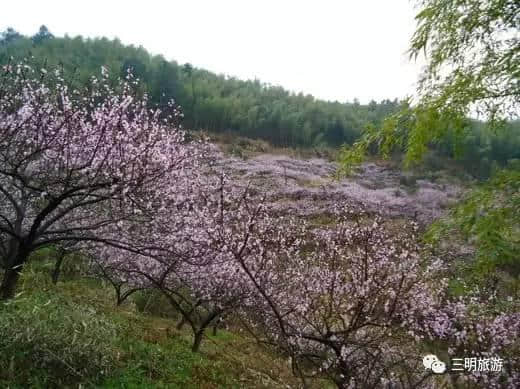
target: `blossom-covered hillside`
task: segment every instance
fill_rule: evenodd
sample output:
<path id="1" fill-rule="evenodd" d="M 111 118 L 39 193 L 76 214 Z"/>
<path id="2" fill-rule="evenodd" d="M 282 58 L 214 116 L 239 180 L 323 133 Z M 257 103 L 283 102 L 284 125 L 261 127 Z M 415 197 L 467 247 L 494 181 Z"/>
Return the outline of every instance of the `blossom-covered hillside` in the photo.
<path id="1" fill-rule="evenodd" d="M 336 179 L 335 175 L 337 164 L 322 158 L 299 159 L 285 155 L 262 153 L 247 159 L 226 155 L 220 151 L 219 146 L 214 146 L 216 165 L 226 170 L 237 184 L 250 185 L 257 188 L 259 192 L 267 191 L 269 200 L 280 213 L 304 216 L 318 216 L 327 214 L 333 205 L 356 202 L 362 203 L 370 209 L 377 210 L 391 217 L 400 217 L 416 219 L 419 223 L 426 224 L 442 215 L 447 207 L 460 197 L 463 188 L 452 179 L 441 179 L 433 181 L 426 178 L 417 179 L 387 163 L 365 163 L 359 167 L 353 176 Z"/>

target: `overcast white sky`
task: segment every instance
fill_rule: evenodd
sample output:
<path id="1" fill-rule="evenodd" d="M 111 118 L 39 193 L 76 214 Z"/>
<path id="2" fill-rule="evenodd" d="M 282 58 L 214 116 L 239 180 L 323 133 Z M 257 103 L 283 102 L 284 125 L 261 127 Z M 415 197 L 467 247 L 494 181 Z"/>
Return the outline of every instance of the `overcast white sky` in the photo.
<path id="1" fill-rule="evenodd" d="M 10 26 L 27 35 L 33 35 L 43 23 L 56 35 L 97 37 L 102 36 L 117 37 L 127 44 L 141 45 L 154 54 L 161 54 L 180 63 L 190 62 L 195 66 L 245 79 L 254 78 L 298 92 L 309 93 L 326 100 L 351 101 L 357 97 L 363 104 L 371 100 L 400 97 L 413 93 L 420 66 L 409 61 L 405 53 L 415 27 L 413 3 L 409 0 L 293 0 L 184 0 L 111 1 L 107 0 L 71 1 L 37 1 L 19 0 L 3 2 L 0 17 L 0 31 Z"/>

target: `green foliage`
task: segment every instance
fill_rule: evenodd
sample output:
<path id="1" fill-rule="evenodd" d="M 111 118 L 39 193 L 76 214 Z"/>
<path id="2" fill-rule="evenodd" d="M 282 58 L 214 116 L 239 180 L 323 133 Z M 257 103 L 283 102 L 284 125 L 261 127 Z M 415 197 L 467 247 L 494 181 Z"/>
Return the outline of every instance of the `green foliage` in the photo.
<path id="1" fill-rule="evenodd" d="M 490 176 L 493 158 L 501 166 L 505 166 L 504 157 L 518 158 L 518 132 L 512 135 L 516 149 L 509 148 L 502 140 L 510 137 L 497 135 L 494 130 L 504 131 L 504 127 L 518 126 L 518 122 L 507 124 L 517 118 L 520 111 L 520 79 L 519 55 L 520 39 L 517 32 L 520 28 L 520 2 L 513 0 L 418 0 L 417 28 L 411 42 L 410 56 L 415 57 L 424 54 L 428 63 L 419 81 L 416 97 L 413 104 L 409 102 L 403 105 L 400 111 L 387 117 L 377 131 L 370 130 L 351 148 L 345 148 L 340 159 L 345 165 L 360 162 L 372 146 L 378 147 L 377 152 L 387 158 L 392 150 L 404 151 L 404 166 L 410 166 L 422 161 L 428 150 L 434 149 L 449 150 L 450 155 L 465 158 L 465 164 L 471 172 L 471 163 L 479 168 L 471 173 L 485 179 Z M 478 123 L 470 121 L 468 117 L 476 114 L 487 121 L 488 127 L 484 131 Z M 493 152 L 490 148 L 480 147 L 491 141 Z M 344 171 L 348 173 L 352 168 L 345 166 Z"/>
<path id="2" fill-rule="evenodd" d="M 42 25 L 39 29 L 38 33 L 34 35 L 31 39 L 35 45 L 41 44 L 43 41 L 54 38 L 53 34 L 51 33 L 45 25 Z"/>
<path id="3" fill-rule="evenodd" d="M 378 127 L 384 117 L 395 111 L 399 105 L 397 101 L 384 100 L 380 104 L 373 101 L 367 105 L 320 101 L 309 95 L 291 93 L 278 86 L 262 83 L 257 80 L 244 81 L 196 68 L 189 64 L 180 65 L 173 61 L 166 61 L 162 56 L 151 56 L 143 47 L 125 46 L 119 40 L 71 38 L 54 37 L 43 27 L 32 40 L 18 34 L 13 30 L 4 32 L 0 41 L 0 64 L 6 64 L 11 56 L 16 60 L 33 55 L 36 61 L 52 66 L 59 65 L 63 67 L 72 85 L 76 86 L 86 83 L 93 74 L 98 74 L 102 65 L 108 68 L 114 76 L 125 76 L 128 69 L 141 79 L 153 104 L 163 105 L 170 99 L 175 99 L 181 106 L 185 115 L 184 126 L 193 130 L 203 129 L 215 133 L 232 133 L 251 138 L 261 138 L 277 146 L 313 147 L 318 146 L 338 146 L 344 143 L 351 144 L 359 137 L 362 127 L 369 123 Z"/>
<path id="4" fill-rule="evenodd" d="M 423 53 L 427 56 L 427 67 L 419 82 L 420 105 L 430 107 L 441 113 L 448 111 L 459 117 L 465 117 L 472 110 L 478 111 L 494 123 L 518 114 L 518 106 L 520 99 L 518 59 L 520 42 L 517 32 L 520 28 L 520 2 L 513 0 L 417 0 L 420 10 L 416 17 L 417 28 L 411 42 L 410 54 L 413 58 Z"/>
<path id="5" fill-rule="evenodd" d="M 110 377 L 105 380 L 100 386 L 104 388 L 141 388 L 145 387 L 164 388 L 180 387 L 185 388 L 198 388 L 206 382 L 213 382 L 209 387 L 238 387 L 235 378 L 226 371 L 227 365 L 222 361 L 210 361 L 199 354 L 190 352 L 189 343 L 179 338 L 167 340 L 160 343 L 152 343 L 132 337 L 121 345 L 125 356 L 123 362 L 126 366 L 118 370 Z"/>
<path id="6" fill-rule="evenodd" d="M 436 143 L 423 161 L 424 164 L 431 165 L 432 158 L 437 159 L 439 169 L 447 159 L 458 153 L 458 157 L 454 162 L 468 174 L 475 178 L 482 180 L 487 179 L 491 176 L 498 170 L 505 167 L 513 168 L 516 159 L 520 158 L 520 121 L 513 121 L 504 124 L 502 128 L 498 131 L 493 130 L 481 122 L 473 121 L 469 121 L 469 128 L 457 139 L 456 134 L 448 133 Z M 457 145 L 459 150 L 455 150 Z"/>
<path id="7" fill-rule="evenodd" d="M 142 313 L 160 317 L 177 318 L 181 319 L 179 313 L 172 308 L 171 304 L 161 292 L 153 289 L 151 290 L 146 290 L 137 292 L 131 297 L 138 311 Z"/>
<path id="8" fill-rule="evenodd" d="M 413 110 L 405 106 L 401 111 L 386 118 L 381 128 L 368 127 L 361 139 L 352 146 L 343 146 L 340 151 L 339 163 L 341 167 L 340 174 L 349 175 L 355 166 L 364 161 L 367 155 L 375 152 L 388 159 L 395 153 L 400 154 L 404 152 L 404 165 L 416 169 L 424 167 L 433 172 L 449 167 L 448 161 L 453 161 L 452 165 L 458 167 L 459 171 L 451 171 L 451 175 L 469 176 L 482 180 L 489 178 L 493 173 L 502 168 L 514 166 L 516 160 L 520 159 L 520 121 L 512 121 L 503 124 L 500 130 L 493 129 L 481 122 L 467 119 L 454 124 L 455 118 L 442 118 L 433 111 L 423 112 L 420 120 L 416 118 L 418 110 Z"/>
<path id="9" fill-rule="evenodd" d="M 446 241 L 456 244 L 453 238 L 458 236 L 462 241 L 468 242 L 476 249 L 475 258 L 467 272 L 476 280 L 485 280 L 499 271 L 507 274 L 509 280 L 519 279 L 520 275 L 520 170 L 504 170 L 499 172 L 489 181 L 481 185 L 470 193 L 464 201 L 456 206 L 446 218 L 433 224 L 425 238 L 430 242 L 440 244 Z"/>
<path id="10" fill-rule="evenodd" d="M 406 101 L 399 111 L 385 118 L 380 128 L 376 128 L 372 126 L 367 127 L 361 139 L 352 146 L 343 148 L 340 158 L 340 162 L 347 173 L 352 168 L 353 164 L 360 163 L 371 150 L 373 150 L 387 160 L 394 153 L 404 153 L 404 167 L 411 167 L 421 161 L 428 152 L 430 146 L 443 140 L 450 134 L 455 140 L 454 145 L 455 155 L 459 155 L 459 143 L 461 128 L 465 128 L 464 122 L 453 116 L 441 115 L 434 109 L 427 107 L 412 107 Z M 456 121 L 457 125 L 453 125 Z"/>
<path id="11" fill-rule="evenodd" d="M 483 270 L 492 270 L 498 266 L 507 270 L 516 276 L 520 275 L 520 171 L 510 171 L 506 170 L 498 173 L 492 180 L 471 193 L 468 199 L 454 211 L 454 221 L 468 238 L 472 237 L 477 248 L 477 257 L 479 265 Z"/>
<path id="12" fill-rule="evenodd" d="M 235 333 L 220 330 L 216 336 L 208 335 L 201 353 L 191 352 L 191 334 L 175 329 L 177 320 L 164 313 L 170 305 L 156 295 L 137 294 L 122 306 L 116 307 L 112 288 L 96 279 L 81 277 L 79 273 L 72 279 L 66 276 L 59 286 L 53 285 L 48 274 L 48 266 L 53 264 L 53 248 L 46 248 L 37 253 L 38 258 L 24 268 L 18 296 L 7 303 L 0 304 L 0 387 L 13 389 L 42 388 L 200 388 L 275 387 L 258 381 L 269 380 L 268 372 L 291 384 L 297 381 L 285 364 Z M 143 307 L 152 296 L 151 306 Z"/>
<path id="13" fill-rule="evenodd" d="M 116 353 L 112 342 L 117 332 L 117 327 L 103 315 L 87 305 L 81 305 L 68 301 L 55 293 L 41 292 L 27 296 L 23 293 L 0 307 L 0 351 L 0 382 L 2 386 L 12 382 L 19 382 L 32 387 L 62 387 L 80 382 L 93 384 L 112 373 L 116 366 Z"/>
<path id="14" fill-rule="evenodd" d="M 23 38 L 23 36 L 11 27 L 8 27 L 5 31 L 0 33 L 0 46 L 6 46 L 15 42 L 18 40 Z"/>
<path id="15" fill-rule="evenodd" d="M 354 168 L 365 160 L 365 158 L 371 147 L 374 144 L 378 137 L 378 132 L 375 126 L 367 126 L 364 133 L 359 140 L 358 140 L 351 146 L 345 144 L 341 146 L 337 159 L 339 164 L 337 172 L 338 177 L 351 175 Z"/>

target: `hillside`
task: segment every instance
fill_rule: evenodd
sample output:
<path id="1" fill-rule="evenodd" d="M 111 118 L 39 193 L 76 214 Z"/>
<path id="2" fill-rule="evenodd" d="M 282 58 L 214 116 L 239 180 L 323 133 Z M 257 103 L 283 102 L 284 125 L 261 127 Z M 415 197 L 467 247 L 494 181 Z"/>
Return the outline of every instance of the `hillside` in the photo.
<path id="1" fill-rule="evenodd" d="M 326 217 L 335 204 L 359 202 L 372 210 L 381 212 L 387 217 L 415 219 L 425 226 L 432 220 L 440 217 L 444 211 L 460 199 L 462 188 L 461 181 L 454 178 L 446 171 L 437 171 L 434 175 L 430 172 L 404 172 L 395 164 L 380 161 L 365 163 L 359 166 L 352 177 L 338 179 L 336 175 L 338 164 L 322 158 L 309 158 L 303 159 L 282 154 L 253 153 L 244 159 L 224 154 L 215 146 L 217 165 L 229 175 L 229 179 L 238 185 L 250 185 L 260 193 L 267 193 L 273 208 L 279 210 L 280 214 L 288 214 L 314 218 Z"/>
<path id="2" fill-rule="evenodd" d="M 196 68 L 189 64 L 182 65 L 159 56 L 152 56 L 144 48 L 124 45 L 118 40 L 84 38 L 80 36 L 63 38 L 45 34 L 36 40 L 18 34 L 14 30 L 0 35 L 0 63 L 6 63 L 11 56 L 17 60 L 32 56 L 40 63 L 44 63 L 48 66 L 58 65 L 63 66 L 72 82 L 80 84 L 86 83 L 92 75 L 99 75 L 102 66 L 107 67 L 113 77 L 126 76 L 128 69 L 143 82 L 143 87 L 150 95 L 152 103 L 162 105 L 172 98 L 181 106 L 185 117 L 185 127 L 191 129 L 204 129 L 213 132 L 232 132 L 253 138 L 260 138 L 277 145 L 306 147 L 324 145 L 336 145 L 354 142 L 367 123 L 377 125 L 388 114 L 395 111 L 399 105 L 397 100 L 391 101 L 373 102 L 369 104 L 329 102 L 319 100 L 310 95 L 292 94 L 281 87 L 254 80 L 246 81 Z"/>
<path id="3" fill-rule="evenodd" d="M 42 251 L 35 265 L 25 270 L 18 296 L 7 305 L 0 307 L 0 328 L 3 334 L 0 344 L 4 357 L 0 358 L 0 386 L 7 389 L 38 388 L 195 388 L 287 388 L 289 384 L 297 388 L 297 380 L 293 377 L 285 360 L 255 345 L 254 340 L 234 329 L 219 329 L 216 335 L 208 331 L 201 354 L 193 354 L 190 349 L 190 335 L 188 331 L 175 329 L 179 318 L 165 307 L 167 303 L 156 294 L 143 294 L 117 308 L 112 288 L 86 275 L 82 263 L 71 261 L 65 265 L 59 285 L 51 284 L 49 275 L 53 267 L 53 257 Z M 12 319 L 25 329 L 20 334 L 11 325 Z"/>

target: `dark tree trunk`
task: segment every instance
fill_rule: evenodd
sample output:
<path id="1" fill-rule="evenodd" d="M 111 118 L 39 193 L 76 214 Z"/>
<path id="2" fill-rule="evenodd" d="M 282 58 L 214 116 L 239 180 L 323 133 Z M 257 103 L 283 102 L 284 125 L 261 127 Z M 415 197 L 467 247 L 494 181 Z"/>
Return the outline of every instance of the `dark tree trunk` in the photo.
<path id="1" fill-rule="evenodd" d="M 14 297 L 17 283 L 22 269 L 22 265 L 15 268 L 9 268 L 5 271 L 3 279 L 0 288 L 0 300 L 6 300 L 10 299 Z"/>
<path id="2" fill-rule="evenodd" d="M 116 289 L 117 301 L 117 306 L 121 306 L 123 302 L 125 302 L 127 298 L 128 298 L 134 293 L 142 289 L 138 288 L 137 288 L 126 290 L 128 291 L 122 292 L 123 283 L 118 286 L 120 287 L 114 288 Z"/>
<path id="3" fill-rule="evenodd" d="M 224 319 L 222 315 L 221 317 L 219 317 L 213 321 L 213 333 L 212 331 L 213 336 L 215 336 L 217 335 L 218 329 L 223 327 Z"/>
<path id="4" fill-rule="evenodd" d="M 217 310 L 210 313 L 206 319 L 202 322 L 197 329 L 192 323 L 192 328 L 194 332 L 194 341 L 192 349 L 193 352 L 198 352 L 205 330 L 213 324 L 214 326 L 214 331 L 220 320 L 220 318 L 224 311 Z"/>
<path id="5" fill-rule="evenodd" d="M 194 333 L 194 340 L 192 348 L 192 352 L 196 353 L 197 352 L 200 350 L 200 347 L 204 333 L 204 329 L 200 329 L 200 330 Z"/>
<path id="6" fill-rule="evenodd" d="M 7 265 L 0 288 L 0 300 L 7 300 L 13 298 L 15 294 L 16 286 L 24 265 L 29 255 L 30 251 L 26 249 L 22 247 L 18 247 L 7 262 Z"/>
<path id="7" fill-rule="evenodd" d="M 124 298 L 122 297 L 120 288 L 116 288 L 116 306 L 121 306 L 124 300 Z"/>

